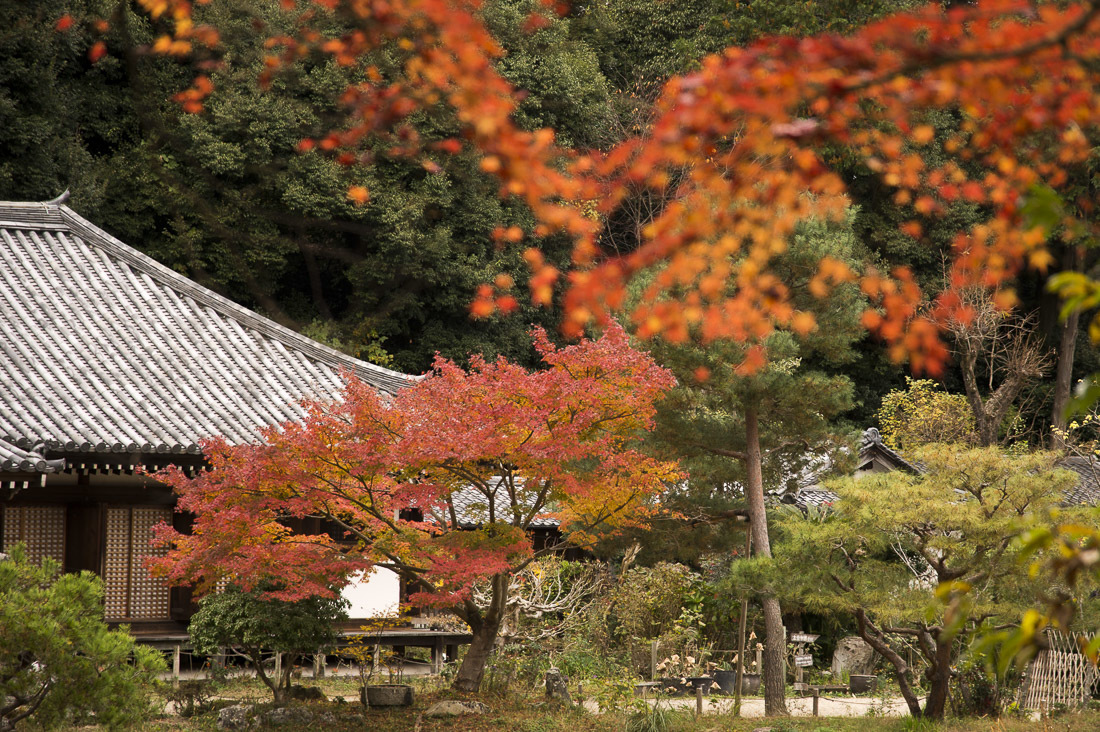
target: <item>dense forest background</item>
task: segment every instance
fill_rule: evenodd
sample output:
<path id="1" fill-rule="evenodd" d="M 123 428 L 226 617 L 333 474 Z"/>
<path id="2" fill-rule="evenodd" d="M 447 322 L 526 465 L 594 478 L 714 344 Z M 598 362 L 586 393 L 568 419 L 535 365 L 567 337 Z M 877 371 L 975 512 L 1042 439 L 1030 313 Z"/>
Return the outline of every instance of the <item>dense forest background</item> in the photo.
<path id="1" fill-rule="evenodd" d="M 526 332 L 533 323 L 554 331 L 559 312 L 523 304 L 511 316 L 474 320 L 468 310 L 476 285 L 506 273 L 523 292 L 529 272 L 517 248 L 499 248 L 491 233 L 500 226 L 533 230 L 533 218 L 521 203 L 500 197 L 496 183 L 479 169 L 475 155 L 440 156 L 435 167 L 382 154 L 346 166 L 320 150 L 301 151 L 299 142 L 341 125 L 340 95 L 358 70 L 305 59 L 263 88 L 264 38 L 293 30 L 293 18 L 272 1 L 230 0 L 196 8 L 197 18 L 220 28 L 224 49 L 204 113 L 187 115 L 172 98 L 194 78 L 193 67 L 142 51 L 153 39 L 146 20 L 124 0 L 47 0 L 0 5 L 0 199 L 46 201 L 69 188 L 72 208 L 127 243 L 228 297 L 358 357 L 410 373 L 424 372 L 436 352 L 463 362 L 469 353 L 502 354 L 525 363 L 535 363 Z M 534 32 L 525 27 L 536 4 L 527 0 L 488 0 L 484 18 L 507 52 L 498 62 L 504 75 L 525 93 L 519 112 L 524 126 L 554 128 L 562 145 L 600 149 L 644 128 L 662 80 L 693 68 L 704 55 L 769 34 L 843 33 L 862 23 L 913 4 L 907 0 L 831 0 L 811 4 L 784 0 L 612 0 L 578 3 Z M 854 201 L 849 227 L 857 245 L 846 255 L 882 267 L 909 265 L 930 295 L 940 289 L 951 237 L 960 228 L 983 219 L 982 209 L 960 202 L 944 217 L 924 222 L 932 246 L 898 230 L 915 213 L 842 149 L 827 151 L 826 161 L 844 174 Z M 1045 441 L 1057 387 L 1100 369 L 1100 357 L 1083 332 L 1061 326 L 1058 302 L 1044 292 L 1042 275 L 1032 274 L 1017 284 L 1022 300 L 1009 341 L 1022 333 L 1049 358 L 1042 376 L 1026 378 L 1000 421 L 1033 442 Z M 855 401 L 839 419 L 855 426 L 871 425 L 886 393 L 905 386 L 906 368 L 889 362 L 878 343 L 863 335 L 853 360 L 812 364 L 825 372 L 852 378 Z M 630 251 L 641 228 L 663 203 L 641 194 L 604 226 L 603 242 L 609 252 Z M 988 399 L 1013 376 L 1008 347 L 991 342 L 977 349 L 974 388 Z M 448 139 L 457 127 L 446 109 L 413 118 L 422 139 Z M 95 65 L 88 60 L 88 26 L 104 16 L 114 19 L 106 39 L 110 53 Z M 567 267 L 571 243 L 551 237 L 538 242 L 548 260 Z M 943 378 L 946 391 L 964 393 L 964 370 L 955 366 Z M 356 207 L 345 194 L 356 183 L 370 188 L 370 206 Z M 1064 266 L 1086 270 L 1092 262 L 1081 252 L 1062 252 Z M 382 49 L 371 60 L 384 71 L 398 67 L 397 57 Z M 75 17 L 77 32 L 57 33 L 54 23 L 66 12 Z M 951 129 L 958 121 L 947 111 L 932 122 L 938 130 Z M 337 36 L 345 30 L 334 16 L 325 31 Z M 1080 185 L 1093 186 L 1092 172 L 1084 171 Z M 956 347 L 956 364 L 966 364 L 965 354 Z"/>

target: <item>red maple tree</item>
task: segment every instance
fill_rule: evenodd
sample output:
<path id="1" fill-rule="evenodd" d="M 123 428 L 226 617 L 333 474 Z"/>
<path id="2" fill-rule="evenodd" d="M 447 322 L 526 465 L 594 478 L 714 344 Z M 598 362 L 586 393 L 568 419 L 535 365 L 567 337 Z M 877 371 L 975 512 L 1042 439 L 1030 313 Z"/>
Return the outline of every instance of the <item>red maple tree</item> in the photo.
<path id="1" fill-rule="evenodd" d="M 201 594 L 226 578 L 246 588 L 274 579 L 284 600 L 331 593 L 355 573 L 378 565 L 396 571 L 417 590 L 409 599 L 414 605 L 446 607 L 471 626 L 473 641 L 454 682 L 458 689 L 477 690 L 507 602 L 508 577 L 538 556 L 563 546 L 588 546 L 596 537 L 619 528 L 642 524 L 659 505 L 658 496 L 665 482 L 679 478 L 674 464 L 655 460 L 636 450 L 638 440 L 651 428 L 657 402 L 674 378 L 646 354 L 631 347 L 623 330 L 612 327 L 603 337 L 557 350 L 540 330 L 533 336 L 546 368 L 533 372 L 501 359 L 491 362 L 474 357 L 469 371 L 441 358 L 427 377 L 387 400 L 350 375 L 342 401 L 309 403 L 304 421 L 267 428 L 262 445 L 230 445 L 216 438 L 203 446 L 212 468 L 192 479 L 175 469 L 159 475 L 179 493 L 179 509 L 195 514 L 193 532 L 187 536 L 161 525 L 158 537 L 172 549 L 151 563 L 156 573 L 174 583 L 196 583 Z M 286 518 L 318 517 L 337 527 L 329 533 L 303 534 L 289 530 Z M 561 527 L 561 541 L 535 549 L 531 529 L 551 518 Z M 489 607 L 478 607 L 470 591 L 478 581 L 492 586 Z"/>

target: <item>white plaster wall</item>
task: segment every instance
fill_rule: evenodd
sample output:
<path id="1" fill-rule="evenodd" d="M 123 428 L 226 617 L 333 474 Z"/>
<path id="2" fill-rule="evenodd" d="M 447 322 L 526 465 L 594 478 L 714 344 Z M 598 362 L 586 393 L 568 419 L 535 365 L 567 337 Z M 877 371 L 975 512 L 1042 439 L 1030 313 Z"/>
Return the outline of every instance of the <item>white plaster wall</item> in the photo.
<path id="1" fill-rule="evenodd" d="M 375 567 L 367 573 L 358 573 L 347 587 L 342 591 L 342 595 L 351 603 L 348 612 L 349 619 L 358 619 L 397 615 L 399 610 L 400 592 L 400 580 L 398 575 L 389 569 Z"/>

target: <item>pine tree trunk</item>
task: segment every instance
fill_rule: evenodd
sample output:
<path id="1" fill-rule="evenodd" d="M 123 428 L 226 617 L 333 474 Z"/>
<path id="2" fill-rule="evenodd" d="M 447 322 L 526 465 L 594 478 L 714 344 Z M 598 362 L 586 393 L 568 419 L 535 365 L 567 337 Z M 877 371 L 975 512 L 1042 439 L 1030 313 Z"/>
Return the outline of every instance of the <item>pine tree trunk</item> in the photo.
<path id="1" fill-rule="evenodd" d="M 1051 432 L 1051 445 L 1053 449 L 1065 448 L 1065 440 L 1058 432 L 1066 429 L 1067 422 L 1065 412 L 1069 401 L 1072 385 L 1072 373 L 1080 315 L 1080 311 L 1073 311 L 1066 319 L 1062 326 L 1058 350 L 1052 413 L 1052 424 L 1056 429 Z"/>
<path id="2" fill-rule="evenodd" d="M 1080 310 L 1071 312 L 1063 322 L 1060 317 L 1062 301 L 1055 293 L 1048 293 L 1043 302 L 1052 315 L 1045 324 L 1040 321 L 1040 331 L 1051 335 L 1058 333 L 1058 344 L 1052 344 L 1053 338 L 1048 336 L 1048 345 L 1054 345 L 1056 349 L 1056 362 L 1051 424 L 1055 428 L 1051 433 L 1050 440 L 1051 448 L 1057 450 L 1064 449 L 1066 445 L 1064 437 L 1057 432 L 1065 430 L 1067 423 L 1065 412 L 1069 402 L 1073 384 L 1072 381 L 1076 342 L 1080 324 Z M 1081 248 L 1070 245 L 1066 247 L 1062 257 L 1062 271 L 1084 272 L 1086 267 L 1085 254 Z"/>
<path id="3" fill-rule="evenodd" d="M 857 608 L 855 612 L 858 635 L 876 651 L 890 662 L 894 668 L 900 691 L 912 716 L 918 718 L 923 716 L 920 706 L 920 702 L 909 681 L 910 668 L 906 660 L 889 645 L 882 633 L 871 624 L 863 608 Z"/>
<path id="4" fill-rule="evenodd" d="M 765 716 L 788 715 L 788 711 L 785 704 L 785 635 L 780 605 L 776 597 L 768 595 L 761 599 L 766 634 L 764 654 L 763 683 L 765 690 Z"/>
<path id="5" fill-rule="evenodd" d="M 785 636 L 780 605 L 775 596 L 765 595 L 761 602 L 764 616 L 766 633 L 764 658 L 763 681 L 765 693 L 765 712 L 767 716 L 788 715 L 785 703 Z M 752 406 L 745 409 L 746 451 L 746 473 L 745 490 L 750 519 L 750 525 L 755 553 L 768 558 L 771 554 L 763 489 L 762 466 L 762 455 L 759 432 L 759 417 L 756 407 Z"/>
<path id="6" fill-rule="evenodd" d="M 929 670 L 928 676 L 930 687 L 923 711 L 923 717 L 938 720 L 944 720 L 952 674 L 951 667 L 951 642 L 936 638 L 935 662 Z"/>
<path id="7" fill-rule="evenodd" d="M 483 679 L 486 665 L 493 651 L 500 627 L 507 599 L 508 575 L 499 573 L 492 578 L 493 591 L 489 607 L 481 614 L 470 614 L 466 619 L 473 632 L 473 638 L 453 683 L 453 689 L 466 692 L 477 692 Z"/>

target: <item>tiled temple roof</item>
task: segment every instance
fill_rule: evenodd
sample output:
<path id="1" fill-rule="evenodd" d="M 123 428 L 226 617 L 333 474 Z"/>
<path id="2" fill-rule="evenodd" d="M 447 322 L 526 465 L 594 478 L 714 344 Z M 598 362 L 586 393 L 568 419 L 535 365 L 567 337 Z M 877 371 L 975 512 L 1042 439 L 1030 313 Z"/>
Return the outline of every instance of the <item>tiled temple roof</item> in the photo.
<path id="1" fill-rule="evenodd" d="M 1093 458 L 1071 456 L 1062 459 L 1057 463 L 1058 467 L 1070 470 L 1078 474 L 1078 482 L 1066 492 L 1066 505 L 1082 505 L 1095 506 L 1100 505 L 1100 460 Z"/>
<path id="2" fill-rule="evenodd" d="M 236 304 L 136 251 L 61 205 L 52 203 L 0 203 L 0 437 L 24 451 L 33 447 L 60 452 L 199 453 L 198 440 L 219 434 L 237 444 L 258 439 L 258 427 L 300 418 L 302 398 L 334 398 L 343 386 L 342 371 L 349 371 L 381 391 L 393 394 L 413 378 L 349 357 Z"/>

